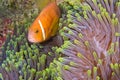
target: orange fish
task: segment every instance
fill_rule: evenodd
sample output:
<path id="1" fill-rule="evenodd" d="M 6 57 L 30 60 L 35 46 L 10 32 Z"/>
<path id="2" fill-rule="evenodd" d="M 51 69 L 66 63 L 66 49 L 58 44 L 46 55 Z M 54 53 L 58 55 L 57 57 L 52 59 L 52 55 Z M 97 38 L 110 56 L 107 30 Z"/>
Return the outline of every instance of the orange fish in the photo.
<path id="1" fill-rule="evenodd" d="M 57 2 L 52 2 L 48 4 L 41 12 L 30 27 L 28 31 L 28 39 L 29 41 L 34 43 L 43 42 L 49 39 L 55 35 L 58 29 L 58 23 L 60 15 L 60 10 L 56 3 Z"/>

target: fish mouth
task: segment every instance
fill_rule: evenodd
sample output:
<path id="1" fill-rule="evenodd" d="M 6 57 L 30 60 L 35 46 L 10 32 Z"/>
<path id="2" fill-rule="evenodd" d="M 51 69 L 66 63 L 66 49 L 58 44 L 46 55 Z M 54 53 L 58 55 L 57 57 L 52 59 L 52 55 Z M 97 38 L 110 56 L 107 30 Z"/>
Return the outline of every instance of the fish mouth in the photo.
<path id="1" fill-rule="evenodd" d="M 28 41 L 32 43 L 38 43 L 38 41 L 36 41 L 36 39 L 31 35 L 33 34 L 28 34 Z"/>

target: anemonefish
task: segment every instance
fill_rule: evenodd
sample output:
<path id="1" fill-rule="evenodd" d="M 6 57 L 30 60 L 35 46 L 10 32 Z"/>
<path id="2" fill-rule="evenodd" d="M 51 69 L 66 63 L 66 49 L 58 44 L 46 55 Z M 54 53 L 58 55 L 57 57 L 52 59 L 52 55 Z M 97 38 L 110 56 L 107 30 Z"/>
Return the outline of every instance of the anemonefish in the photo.
<path id="1" fill-rule="evenodd" d="M 30 27 L 28 31 L 28 40 L 33 43 L 40 43 L 45 41 L 51 38 L 51 37 L 55 36 L 56 33 L 58 29 L 58 23 L 60 15 L 60 11 L 59 7 L 58 7 L 56 2 L 52 2 L 48 4 L 40 13 L 33 23 Z"/>

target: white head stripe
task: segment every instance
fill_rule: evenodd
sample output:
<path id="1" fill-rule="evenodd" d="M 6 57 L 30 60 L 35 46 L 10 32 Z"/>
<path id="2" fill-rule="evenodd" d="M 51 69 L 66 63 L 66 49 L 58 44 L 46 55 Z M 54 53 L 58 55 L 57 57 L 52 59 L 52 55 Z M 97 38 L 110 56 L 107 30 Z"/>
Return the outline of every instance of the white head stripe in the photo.
<path id="1" fill-rule="evenodd" d="M 38 20 L 38 22 L 42 31 L 42 35 L 44 40 L 45 40 L 45 33 L 44 29 L 40 20 Z"/>

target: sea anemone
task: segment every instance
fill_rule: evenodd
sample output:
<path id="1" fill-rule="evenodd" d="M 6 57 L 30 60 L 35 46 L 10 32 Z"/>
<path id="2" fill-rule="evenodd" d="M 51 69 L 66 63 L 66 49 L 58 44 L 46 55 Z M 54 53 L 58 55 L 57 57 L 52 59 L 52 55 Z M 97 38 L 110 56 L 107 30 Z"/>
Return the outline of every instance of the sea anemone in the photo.
<path id="1" fill-rule="evenodd" d="M 27 4 L 28 3 L 24 4 L 20 3 L 23 1 L 17 3 L 16 5 L 12 6 L 12 5 L 11 1 L 8 6 L 8 4 L 9 0 L 5 0 L 4 0 L 5 4 L 1 4 L 4 5 L 2 8 L 6 10 L 1 13 L 0 12 L 0 16 L 2 15 L 3 19 L 5 17 L 12 19 L 12 26 L 13 24 L 12 30 L 14 27 L 13 35 L 7 33 L 6 36 L 7 34 L 6 40 L 5 38 L 4 43 L 0 49 L 0 80 L 2 79 L 3 80 L 54 80 L 60 77 L 58 76 L 54 76 L 55 72 L 56 73 L 55 69 L 52 68 L 52 65 L 51 63 L 55 57 L 56 58 L 60 55 L 54 54 L 53 55 L 54 51 L 50 48 L 54 46 L 58 46 L 62 43 L 60 43 L 56 40 L 60 38 L 57 36 L 44 43 L 40 44 L 34 44 L 29 42 L 27 38 L 27 36 L 28 28 L 37 15 L 38 14 L 38 10 L 35 8 L 33 9 L 32 7 L 29 11 L 29 9 L 25 7 Z M 10 12 L 16 10 L 12 13 L 14 14 L 9 14 L 8 16 L 7 12 Z M 5 28 L 7 27 L 2 26 L 0 29 Z M 21 9 L 21 13 L 20 11 L 19 9 Z M 7 6 L 8 9 L 6 9 Z M 16 0 L 18 1 L 20 0 Z M 13 2 L 15 2 L 14 0 Z M 23 9 L 23 13 L 22 11 Z M 18 5 L 19 4 L 21 5 Z M 24 6 L 24 9 L 23 7 Z M 1 8 L 0 9 L 1 11 Z M 5 14 L 2 14 L 3 13 Z"/>
<path id="2" fill-rule="evenodd" d="M 14 26 L 21 24 L 25 24 L 27 22 L 33 21 L 36 16 L 37 16 L 38 12 L 38 10 L 35 5 L 34 1 L 29 0 L 25 1 L 23 0 L 19 1 L 21 0 L 0 0 L 0 12 L 1 10 L 0 15 L 0 50 L 1 48 L 1 47 L 4 43 L 6 39 L 7 34 L 11 34 L 11 36 L 14 32 Z M 1 53 L 1 49 L 0 51 Z"/>
<path id="3" fill-rule="evenodd" d="M 26 36 L 27 36 L 27 27 L 29 25 L 23 26 L 16 26 L 14 29 L 15 32 L 14 32 L 13 36 L 8 35 L 5 43 L 2 47 L 2 52 L 1 57 L 2 57 L 0 65 L 0 71 L 1 75 L 0 78 L 4 80 L 28 80 L 26 79 L 31 80 L 54 80 L 52 79 L 59 77 L 57 76 L 50 77 L 55 73 L 55 71 L 52 68 L 52 64 L 49 69 L 49 65 L 55 57 L 59 56 L 60 55 L 55 55 L 52 50 L 51 47 L 56 46 L 58 46 L 58 44 L 52 44 L 52 42 L 50 41 L 56 42 L 53 39 L 48 42 L 47 42 L 43 44 L 35 44 L 29 43 Z"/>
<path id="4" fill-rule="evenodd" d="M 120 38 L 120 1 L 116 0 L 85 0 L 81 3 L 77 0 L 73 1 L 67 0 L 65 2 L 61 4 L 64 14 L 63 12 L 62 17 L 60 20 L 60 24 L 59 24 L 62 28 L 59 32 L 59 34 L 63 37 L 64 43 L 64 44 L 59 47 L 56 48 L 56 53 L 61 54 L 63 54 L 63 57 L 61 57 L 53 62 L 58 65 L 58 69 L 61 73 L 61 77 L 62 76 L 64 80 L 119 80 L 120 78 L 120 44 L 119 46 Z"/>
<path id="5" fill-rule="evenodd" d="M 60 26 L 59 33 L 54 37 L 52 39 L 41 44 L 33 44 L 28 42 L 27 37 L 26 38 L 27 34 L 28 26 L 30 25 L 30 21 L 26 21 L 20 25 L 19 21 L 15 21 L 15 24 L 13 36 L 9 34 L 3 46 L 2 47 L 2 54 L 0 55 L 1 59 L 0 64 L 0 79 L 7 80 L 119 80 L 120 78 L 120 53 L 119 55 L 120 51 L 119 52 L 120 47 L 119 43 L 120 41 L 119 36 L 120 38 L 120 28 L 119 24 L 120 20 L 120 1 L 118 0 L 64 0 L 64 2 L 60 3 L 60 7 L 62 11 L 62 15 L 60 19 L 59 26 Z M 14 6 L 9 8 L 18 8 Z M 31 13 L 30 16 L 34 16 Z M 30 19 L 31 17 L 27 18 Z"/>
<path id="6" fill-rule="evenodd" d="M 13 35 L 11 37 L 11 34 L 7 33 L 6 32 L 5 38 L 7 39 L 4 39 L 0 48 L 0 80 L 2 79 L 3 80 L 28 80 L 26 79 L 33 80 L 39 80 L 37 79 L 44 80 L 50 79 L 52 80 L 58 76 L 52 77 L 51 76 L 51 72 L 52 68 L 49 68 L 50 61 L 51 63 L 53 59 L 54 58 L 60 55 L 54 54 L 51 48 L 51 47 L 56 46 L 60 46 L 58 45 L 62 44 L 55 40 L 59 39 L 58 36 L 53 38 L 46 42 L 42 44 L 33 44 L 29 42 L 28 41 L 27 36 L 28 28 L 37 14 L 38 14 L 38 11 L 35 6 L 30 6 L 30 3 L 29 6 L 31 7 L 27 7 L 27 4 L 29 3 L 21 3 L 23 2 L 18 0 L 18 1 L 16 5 L 12 6 L 15 1 L 11 2 L 8 1 L 10 0 L 4 0 L 2 1 L 4 2 L 0 3 L 0 7 L 2 4 L 2 6 L 0 9 L 0 10 L 4 12 L 0 13 L 0 17 L 2 17 L 1 21 L 2 19 L 2 22 L 4 18 L 8 18 L 13 21 L 10 24 L 10 28 L 12 24 L 12 29 L 15 29 L 12 32 Z M 6 28 L 5 29 L 9 27 L 8 25 L 4 27 L 4 22 L 1 28 L 0 26 L 0 30 L 4 28 Z M 11 12 L 14 11 L 15 9 L 15 12 Z M 4 34 L 2 33 L 1 33 L 2 35 Z M 8 4 L 9 2 L 9 6 Z M 4 41 L 4 45 L 3 43 Z"/>

